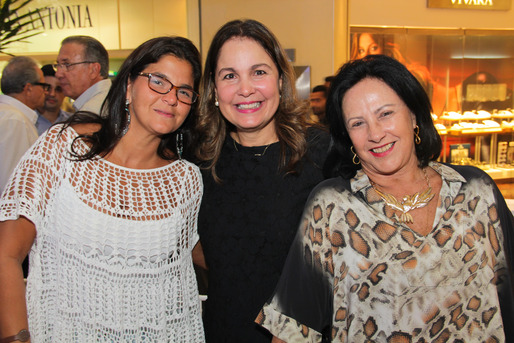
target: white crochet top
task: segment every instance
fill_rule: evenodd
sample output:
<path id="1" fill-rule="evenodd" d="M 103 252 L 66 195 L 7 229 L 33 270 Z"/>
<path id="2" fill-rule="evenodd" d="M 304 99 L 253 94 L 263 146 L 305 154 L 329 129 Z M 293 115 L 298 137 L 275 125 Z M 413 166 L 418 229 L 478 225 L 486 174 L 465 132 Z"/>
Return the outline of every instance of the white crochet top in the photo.
<path id="1" fill-rule="evenodd" d="M 71 127 L 58 136 L 62 126 L 58 124 L 41 136 L 35 144 L 25 155 L 12 176 L 0 201 L 0 220 L 9 220 L 24 216 L 35 224 L 37 236 L 30 252 L 30 269 L 26 293 L 30 329 L 33 342 L 204 342 L 199 299 L 191 252 L 198 240 L 197 217 L 203 189 L 200 172 L 196 166 L 184 160 L 179 160 L 160 168 L 144 170 L 137 170 L 120 167 L 101 158 L 79 162 L 68 159 L 72 141 L 78 135 Z M 88 147 L 81 141 L 74 144 L 76 151 L 82 152 Z"/>

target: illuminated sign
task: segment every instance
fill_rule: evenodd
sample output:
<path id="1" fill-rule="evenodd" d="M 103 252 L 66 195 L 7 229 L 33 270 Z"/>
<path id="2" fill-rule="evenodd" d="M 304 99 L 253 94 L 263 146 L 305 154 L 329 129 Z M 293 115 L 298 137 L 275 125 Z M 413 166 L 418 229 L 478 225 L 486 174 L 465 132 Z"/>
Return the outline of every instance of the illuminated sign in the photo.
<path id="1" fill-rule="evenodd" d="M 468 9 L 491 10 L 510 10 L 512 0 L 427 0 L 427 8 L 438 8 L 461 9 Z"/>
<path id="2" fill-rule="evenodd" d="M 61 29 L 75 29 L 80 28 L 93 27 L 90 11 L 88 5 L 82 5 L 55 6 L 49 6 L 37 9 L 37 13 L 36 18 L 32 15 L 32 19 L 37 19 L 34 23 L 33 28 L 36 29 L 50 30 Z"/>
<path id="3" fill-rule="evenodd" d="M 9 48 L 8 52 L 17 55 L 32 54 L 43 55 L 48 54 L 54 56 L 59 49 L 61 41 L 65 38 L 72 35 L 84 35 L 94 37 L 100 41 L 108 51 L 119 50 L 132 50 L 148 39 L 160 36 L 173 35 L 196 38 L 196 27 L 199 27 L 197 16 L 198 0 L 41 0 L 32 0 L 30 4 L 18 11 L 17 15 L 22 16 L 31 11 L 35 11 L 31 18 L 35 21 L 28 28 L 39 34 L 28 38 L 23 42 L 15 42 Z M 167 14 L 164 18 L 163 13 Z"/>

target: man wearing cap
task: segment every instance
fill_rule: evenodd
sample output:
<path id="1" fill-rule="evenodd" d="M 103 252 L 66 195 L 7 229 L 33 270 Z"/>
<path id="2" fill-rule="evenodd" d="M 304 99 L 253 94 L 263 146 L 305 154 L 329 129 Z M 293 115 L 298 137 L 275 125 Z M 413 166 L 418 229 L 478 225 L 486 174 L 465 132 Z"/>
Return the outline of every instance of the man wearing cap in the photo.
<path id="1" fill-rule="evenodd" d="M 2 94 L 0 100 L 0 193 L 3 191 L 12 172 L 22 156 L 36 140 L 38 136 L 35 124 L 38 116 L 34 109 L 43 105 L 45 98 L 45 93 L 50 86 L 46 84 L 42 71 L 31 57 L 19 56 L 11 59 L 3 70 L 0 82 Z"/>
<path id="2" fill-rule="evenodd" d="M 69 97 L 74 100 L 73 106 L 76 111 L 89 111 L 98 114 L 100 114 L 102 104 L 111 86 L 111 82 L 108 78 L 108 71 L 109 65 L 108 54 L 105 48 L 99 41 L 92 37 L 86 36 L 71 36 L 66 38 L 62 41 L 60 50 L 57 59 L 57 63 L 53 65 L 56 71 L 56 76 L 60 83 L 64 95 Z"/>
<path id="3" fill-rule="evenodd" d="M 55 76 L 55 71 L 52 65 L 48 64 L 41 68 L 45 79 L 45 83 L 50 84 L 50 89 L 45 95 L 44 105 L 36 110 L 38 114 L 38 118 L 36 122 L 36 126 L 39 136 L 54 124 L 65 121 L 72 114 L 61 109 L 62 104 L 65 97 L 59 81 Z"/>

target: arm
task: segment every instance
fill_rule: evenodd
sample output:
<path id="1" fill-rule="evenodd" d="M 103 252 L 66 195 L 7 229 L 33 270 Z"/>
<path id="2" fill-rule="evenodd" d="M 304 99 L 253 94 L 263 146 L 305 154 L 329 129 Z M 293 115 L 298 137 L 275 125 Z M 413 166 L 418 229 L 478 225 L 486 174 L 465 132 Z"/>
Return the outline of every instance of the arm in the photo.
<path id="1" fill-rule="evenodd" d="M 0 199 L 0 338 L 8 337 L 17 333 L 22 329 L 27 329 L 27 310 L 25 298 L 25 287 L 23 279 L 22 262 L 31 248 L 36 236 L 36 227 L 44 216 L 48 199 L 52 196 L 53 189 L 58 183 L 62 169 L 62 163 L 67 160 L 64 155 L 66 141 L 63 133 L 62 139 L 56 139 L 60 127 L 54 127 L 35 144 L 20 162 L 13 173 L 11 180 Z"/>
<path id="2" fill-rule="evenodd" d="M 192 253 L 193 259 L 193 263 L 198 266 L 206 270 L 208 270 L 208 269 L 203 252 L 202 246 L 200 241 L 198 241 L 198 242 L 193 249 Z"/>
<path id="3" fill-rule="evenodd" d="M 278 338 L 274 336 L 271 343 L 286 343 L 285 341 L 281 340 Z"/>
<path id="4" fill-rule="evenodd" d="M 25 298 L 25 286 L 23 278 L 22 263 L 30 250 L 36 235 L 35 225 L 24 217 L 21 217 L 15 220 L 9 220 L 0 222 L 0 338 L 14 335 L 22 329 L 28 329 L 27 312 Z"/>
<path id="5" fill-rule="evenodd" d="M 503 246 L 504 250 L 507 273 L 503 281 L 499 286 L 498 291 L 500 302 L 502 317 L 504 324 L 514 322 L 514 255 L 514 219 L 512 214 L 499 190 L 493 182 L 492 185 L 498 208 L 498 213 L 503 236 L 504 245 Z M 510 325 L 504 325 L 505 333 L 506 337 L 514 337 L 514 326 Z"/>
<path id="6" fill-rule="evenodd" d="M 276 287 L 272 299 L 266 303 L 256 319 L 257 323 L 269 330 L 274 336 L 293 342 L 310 342 L 319 341 L 331 330 L 333 293 L 332 287 L 333 277 L 332 246 L 330 240 L 330 209 L 332 205 L 331 196 L 332 190 L 330 185 L 323 184 L 317 186 L 312 192 L 305 208 L 302 220 L 296 237 L 292 244 L 280 279 Z"/>

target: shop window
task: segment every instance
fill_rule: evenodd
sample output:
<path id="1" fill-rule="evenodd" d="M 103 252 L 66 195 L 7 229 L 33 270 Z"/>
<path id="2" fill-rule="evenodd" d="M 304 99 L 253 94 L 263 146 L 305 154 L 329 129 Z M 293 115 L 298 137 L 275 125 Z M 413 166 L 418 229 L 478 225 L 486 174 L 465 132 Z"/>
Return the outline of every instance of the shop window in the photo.
<path id="1" fill-rule="evenodd" d="M 395 58 L 404 64 L 422 84 L 431 100 L 433 111 L 433 117 L 445 144 L 441 159 L 447 162 L 473 164 L 490 171 L 505 167 L 513 173 L 507 177 L 514 177 L 514 137 L 513 133 L 514 121 L 514 101 L 513 97 L 514 81 L 514 30 L 420 29 L 416 28 L 376 27 L 350 27 L 350 59 L 360 58 L 370 54 L 385 54 Z"/>

